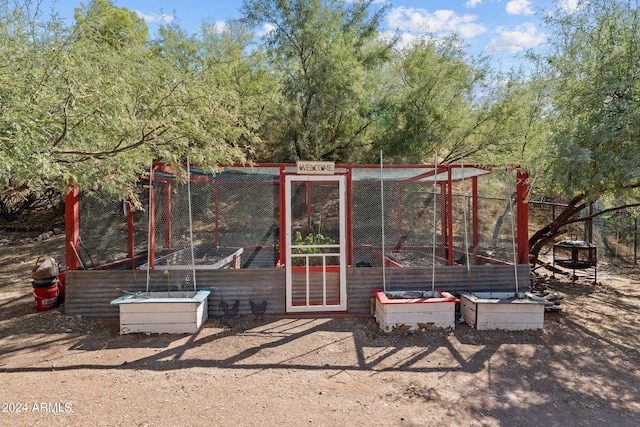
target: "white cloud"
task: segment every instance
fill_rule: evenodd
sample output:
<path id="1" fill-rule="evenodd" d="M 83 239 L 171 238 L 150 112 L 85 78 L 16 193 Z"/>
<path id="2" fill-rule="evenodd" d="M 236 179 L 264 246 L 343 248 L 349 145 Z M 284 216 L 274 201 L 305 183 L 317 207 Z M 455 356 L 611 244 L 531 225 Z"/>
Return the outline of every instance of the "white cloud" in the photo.
<path id="1" fill-rule="evenodd" d="M 465 8 L 473 8 L 481 4 L 482 4 L 483 0 L 468 0 L 465 4 Z"/>
<path id="2" fill-rule="evenodd" d="M 476 22 L 478 18 L 476 15 L 458 15 L 452 10 L 438 10 L 432 13 L 425 9 L 415 8 L 398 7 L 391 10 L 387 16 L 388 26 L 394 29 L 415 33 L 427 32 L 439 34 L 456 32 L 464 38 L 472 38 L 488 31 L 485 26 Z"/>
<path id="3" fill-rule="evenodd" d="M 258 36 L 262 37 L 275 30 L 276 28 L 274 25 L 270 24 L 264 24 L 262 30 L 257 32 L 257 36 Z"/>
<path id="4" fill-rule="evenodd" d="M 568 13 L 574 13 L 578 11 L 583 7 L 581 4 L 580 0 L 562 0 L 558 2 L 558 7 Z"/>
<path id="5" fill-rule="evenodd" d="M 228 28 L 226 23 L 224 21 L 218 20 L 211 23 L 205 24 L 204 26 L 204 30 L 208 32 L 210 32 L 214 34 L 221 34 Z"/>
<path id="6" fill-rule="evenodd" d="M 507 3 L 505 8 L 506 12 L 510 15 L 530 15 L 534 14 L 534 10 L 532 9 L 530 0 L 512 0 Z"/>
<path id="7" fill-rule="evenodd" d="M 136 10 L 134 12 L 147 23 L 170 23 L 174 20 L 174 16 L 170 15 L 162 14 L 150 13 L 152 14 L 146 14 L 140 11 Z"/>
<path id="8" fill-rule="evenodd" d="M 382 41 L 387 42 L 395 40 L 394 49 L 401 51 L 408 49 L 419 43 L 434 43 L 437 45 L 442 43 L 442 40 L 430 34 L 423 33 L 417 34 L 413 34 L 406 32 L 400 33 L 400 34 L 388 31 L 379 33 L 379 37 Z M 462 50 L 464 50 L 465 46 L 462 42 L 458 41 L 460 43 L 458 47 Z"/>
<path id="9" fill-rule="evenodd" d="M 396 39 L 395 48 L 401 50 L 408 48 L 421 41 L 425 41 L 430 39 L 429 35 L 423 34 L 413 34 L 406 32 L 401 33 L 397 34 L 393 32 L 381 32 L 379 35 L 380 39 L 386 42 Z"/>
<path id="10" fill-rule="evenodd" d="M 498 27 L 499 36 L 491 41 L 486 50 L 490 52 L 507 52 L 513 54 L 517 53 L 525 49 L 533 48 L 542 44 L 546 41 L 547 35 L 539 32 L 534 24 L 530 23 L 525 23 L 510 31 L 505 27 Z"/>

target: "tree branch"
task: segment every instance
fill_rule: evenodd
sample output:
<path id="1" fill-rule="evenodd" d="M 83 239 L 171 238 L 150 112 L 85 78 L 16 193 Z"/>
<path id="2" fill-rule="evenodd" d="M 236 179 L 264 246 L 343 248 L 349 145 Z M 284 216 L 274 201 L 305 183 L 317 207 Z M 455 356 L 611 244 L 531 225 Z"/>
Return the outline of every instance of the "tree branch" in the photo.
<path id="1" fill-rule="evenodd" d="M 30 188 L 26 185 L 22 185 L 22 186 L 17 187 L 2 191 L 0 191 L 0 197 L 4 197 L 24 191 L 29 189 Z"/>
<path id="2" fill-rule="evenodd" d="M 51 152 L 51 155 L 57 156 L 66 155 L 75 155 L 93 157 L 91 158 L 111 156 L 124 152 L 130 151 L 143 145 L 148 142 L 154 141 L 158 137 L 166 132 L 166 128 L 159 132 L 158 132 L 163 126 L 159 126 L 146 133 L 143 133 L 139 140 L 131 144 L 121 147 L 120 146 L 122 141 L 120 141 L 116 147 L 120 147 L 121 148 L 115 148 L 110 150 L 100 151 L 65 150 L 55 150 Z M 150 136 L 156 133 L 158 135 Z"/>

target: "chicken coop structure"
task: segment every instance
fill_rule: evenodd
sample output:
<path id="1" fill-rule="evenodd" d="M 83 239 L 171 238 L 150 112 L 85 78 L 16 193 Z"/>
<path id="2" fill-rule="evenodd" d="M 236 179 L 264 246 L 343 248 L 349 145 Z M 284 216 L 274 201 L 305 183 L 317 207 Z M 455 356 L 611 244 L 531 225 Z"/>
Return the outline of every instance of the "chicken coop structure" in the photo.
<path id="1" fill-rule="evenodd" d="M 103 194 L 75 189 L 66 198 L 66 313 L 91 317 L 117 317 L 118 311 L 109 302 L 128 292 L 143 291 L 148 283 L 156 291 L 182 290 L 192 279 L 199 289 L 208 290 L 209 315 L 223 315 L 222 308 L 239 301 L 234 314 L 256 314 L 255 307 L 266 307 L 266 315 L 371 315 L 373 289 L 410 290 L 431 289 L 433 279 L 438 287 L 458 296 L 461 291 L 510 291 L 516 279 L 521 290 L 529 288 L 527 176 L 516 168 L 461 165 L 339 165 L 328 162 L 300 162 L 293 164 L 229 165 L 214 173 L 192 165 L 188 170 L 174 170 L 161 163 L 153 164 L 148 175 L 139 178 L 138 202 L 111 199 Z M 182 270 L 193 271 L 193 279 Z"/>

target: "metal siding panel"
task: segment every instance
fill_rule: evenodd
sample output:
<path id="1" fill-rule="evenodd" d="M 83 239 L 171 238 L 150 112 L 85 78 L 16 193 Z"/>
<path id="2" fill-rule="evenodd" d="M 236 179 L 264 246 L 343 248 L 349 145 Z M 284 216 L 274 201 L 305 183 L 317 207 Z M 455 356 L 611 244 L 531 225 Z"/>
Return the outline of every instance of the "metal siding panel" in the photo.
<path id="1" fill-rule="evenodd" d="M 224 315 L 219 306 L 220 302 L 224 301 L 231 305 L 236 300 L 240 301 L 238 315 L 252 315 L 249 301 L 259 303 L 266 299 L 268 304 L 266 314 L 284 314 L 285 308 L 284 269 L 280 268 L 266 269 L 217 270 L 207 271 L 197 276 L 198 288 L 212 290 L 209 299 L 209 313 L 213 316 L 220 316 Z"/>
<path id="2" fill-rule="evenodd" d="M 221 300 L 231 303 L 240 299 L 239 315 L 251 315 L 249 300 L 259 303 L 263 300 L 268 301 L 267 314 L 280 315 L 285 314 L 285 272 L 283 268 L 267 269 L 232 269 L 199 271 L 196 278 L 199 289 L 208 289 L 212 291 L 208 299 L 209 315 L 222 316 L 219 304 Z M 146 272 L 137 270 L 68 271 L 66 282 L 66 314 L 71 315 L 81 315 L 85 317 L 118 317 L 118 307 L 110 305 L 110 301 L 120 296 L 125 292 L 145 291 L 146 287 Z M 347 269 L 347 290 L 348 312 L 354 314 L 369 314 L 371 310 L 371 290 L 382 289 L 382 269 L 373 267 Z M 514 291 L 514 267 L 506 265 L 471 266 L 472 288 L 473 292 L 488 291 Z M 396 279 L 389 288 L 396 290 L 431 290 L 431 267 L 416 267 L 412 268 L 393 269 L 391 279 Z M 445 267 L 436 267 L 436 288 L 446 290 L 455 294 L 468 290 L 466 266 Z M 518 265 L 519 291 L 530 291 L 529 265 Z M 151 282 L 155 283 L 162 278 L 162 271 L 151 271 Z"/>
<path id="3" fill-rule="evenodd" d="M 349 268 L 348 273 L 348 312 L 355 314 L 370 313 L 371 290 L 383 289 L 382 280 L 382 268 L 376 267 L 363 267 L 361 268 Z M 513 265 L 480 265 L 471 267 L 471 289 L 476 292 L 483 291 L 515 291 L 515 270 Z M 431 290 L 432 267 L 406 267 L 404 268 L 388 268 L 385 273 L 388 282 L 387 289 L 400 290 Z M 469 290 L 467 266 L 438 266 L 435 270 L 435 289 L 448 291 L 456 295 Z M 529 264 L 518 265 L 518 275 L 519 291 L 525 292 L 530 290 L 530 273 Z"/>
<path id="4" fill-rule="evenodd" d="M 219 306 L 221 299 L 229 303 L 240 299 L 239 315 L 251 315 L 249 300 L 259 303 L 263 300 L 268 300 L 267 314 L 284 314 L 284 269 L 254 269 L 240 270 L 226 269 L 198 272 L 196 277 L 198 289 L 208 289 L 212 291 L 208 299 L 209 313 L 214 316 L 222 315 Z M 81 315 L 85 317 L 118 317 L 118 307 L 110 305 L 110 302 L 127 292 L 144 291 L 146 287 L 146 272 L 132 270 L 112 271 L 68 271 L 66 281 L 66 314 L 71 315 Z M 162 272 L 154 271 L 151 275 L 151 282 L 162 277 Z M 157 286 L 154 290 L 161 290 Z"/>

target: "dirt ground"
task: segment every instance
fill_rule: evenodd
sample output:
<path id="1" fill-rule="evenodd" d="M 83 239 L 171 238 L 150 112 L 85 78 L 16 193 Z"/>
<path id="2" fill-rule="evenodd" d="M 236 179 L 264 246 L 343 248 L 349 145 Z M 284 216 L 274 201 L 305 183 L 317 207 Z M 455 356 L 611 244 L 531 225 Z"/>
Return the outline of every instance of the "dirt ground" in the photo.
<path id="1" fill-rule="evenodd" d="M 266 318 L 263 322 L 243 317 L 230 329 L 220 319 L 210 318 L 197 335 L 118 335 L 118 319 L 101 320 L 66 317 L 64 307 L 36 313 L 30 278 L 31 268 L 38 253 L 63 258 L 64 237 L 58 236 L 43 242 L 0 246 L 0 425 L 197 426 L 631 426 L 640 427 L 640 272 L 599 268 L 598 285 L 583 279 L 574 284 L 567 278 L 547 281 L 548 288 L 563 297 L 561 314 L 547 315 L 543 331 L 514 332 L 474 330 L 462 323 L 453 331 L 403 332 L 381 333 L 372 319 L 296 319 Z"/>

